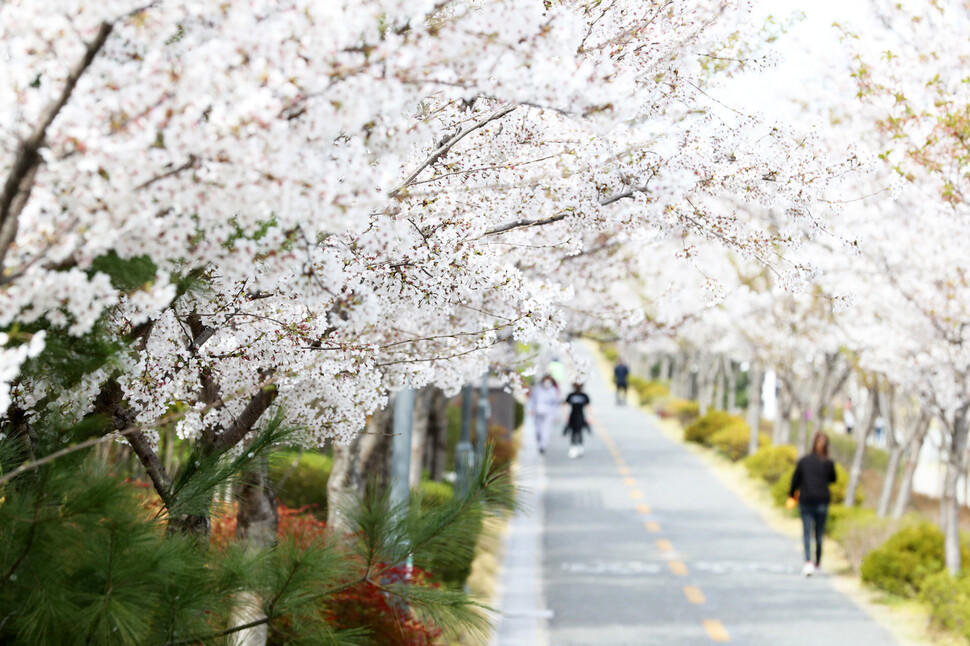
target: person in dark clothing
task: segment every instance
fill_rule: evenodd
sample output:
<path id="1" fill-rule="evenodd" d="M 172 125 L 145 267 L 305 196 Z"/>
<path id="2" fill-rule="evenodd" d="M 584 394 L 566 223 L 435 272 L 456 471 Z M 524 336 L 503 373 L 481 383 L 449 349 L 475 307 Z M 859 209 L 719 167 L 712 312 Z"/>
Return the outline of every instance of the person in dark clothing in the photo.
<path id="1" fill-rule="evenodd" d="M 810 577 L 819 567 L 822 550 L 822 544 L 831 496 L 829 486 L 836 481 L 835 465 L 828 457 L 828 437 L 819 431 L 813 438 L 813 451 L 799 460 L 793 474 L 789 492 L 789 505 L 793 506 L 798 492 L 797 500 L 803 524 L 805 563 L 802 574 Z M 816 546 L 814 563 L 811 558 L 811 537 L 813 524 Z"/>
<path id="2" fill-rule="evenodd" d="M 617 391 L 617 404 L 623 404 L 626 402 L 628 385 L 629 369 L 620 358 L 617 363 L 614 369 L 614 381 Z"/>
<path id="3" fill-rule="evenodd" d="M 583 430 L 591 431 L 585 416 L 584 409 L 590 402 L 589 397 L 583 392 L 581 384 L 575 382 L 573 392 L 567 397 L 564 403 L 570 406 L 569 418 L 563 434 L 571 433 L 571 443 L 568 457 L 573 458 L 581 456 L 584 452 L 583 443 Z"/>

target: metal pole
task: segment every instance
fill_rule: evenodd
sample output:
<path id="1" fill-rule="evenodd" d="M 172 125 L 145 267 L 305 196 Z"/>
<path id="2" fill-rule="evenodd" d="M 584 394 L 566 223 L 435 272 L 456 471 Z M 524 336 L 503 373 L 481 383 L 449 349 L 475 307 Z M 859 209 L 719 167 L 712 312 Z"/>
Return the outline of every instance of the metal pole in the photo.
<path id="1" fill-rule="evenodd" d="M 490 405 L 488 397 L 489 392 L 488 383 L 488 373 L 486 372 L 482 378 L 480 389 L 478 404 L 478 416 L 476 428 L 477 433 L 476 454 L 476 465 L 480 466 L 484 459 L 485 449 L 488 439 L 488 423 L 490 419 Z"/>
<path id="2" fill-rule="evenodd" d="M 411 388 L 404 388 L 395 395 L 393 419 L 392 470 L 391 503 L 396 506 L 406 504 L 409 498 L 409 483 L 411 448 L 411 437 L 415 399 L 415 391 Z"/>
<path id="3" fill-rule="evenodd" d="M 462 389 L 462 403 L 460 437 L 456 449 L 456 456 L 455 460 L 458 489 L 459 494 L 465 494 L 468 489 L 468 482 L 474 463 L 474 449 L 470 440 L 471 435 L 472 405 L 473 390 L 472 386 L 466 384 Z"/>

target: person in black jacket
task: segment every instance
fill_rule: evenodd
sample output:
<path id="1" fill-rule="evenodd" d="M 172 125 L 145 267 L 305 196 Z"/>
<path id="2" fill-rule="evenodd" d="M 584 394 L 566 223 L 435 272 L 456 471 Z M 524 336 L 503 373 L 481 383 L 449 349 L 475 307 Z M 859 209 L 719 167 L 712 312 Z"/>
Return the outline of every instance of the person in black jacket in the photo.
<path id="1" fill-rule="evenodd" d="M 592 432 L 585 416 L 584 409 L 590 402 L 589 398 L 583 391 L 581 383 L 575 383 L 573 392 L 567 397 L 564 403 L 570 405 L 570 411 L 568 421 L 564 429 L 563 434 L 571 433 L 571 443 L 568 455 L 572 458 L 580 457 L 584 454 L 583 441 L 583 430 Z"/>
<path id="2" fill-rule="evenodd" d="M 803 530 L 805 557 L 805 564 L 802 575 L 811 576 L 819 566 L 822 550 L 822 544 L 831 496 L 828 486 L 836 480 L 835 467 L 828 454 L 828 437 L 819 431 L 813 438 L 813 451 L 799 460 L 794 471 L 789 492 L 789 500 L 794 500 L 797 491 L 799 493 L 798 502 L 803 523 Z M 816 544 L 815 561 L 811 559 L 811 537 L 813 523 Z"/>
<path id="3" fill-rule="evenodd" d="M 628 366 L 619 358 L 614 369 L 614 382 L 617 390 L 616 395 L 616 401 L 618 405 L 625 405 L 627 397 L 629 370 Z"/>

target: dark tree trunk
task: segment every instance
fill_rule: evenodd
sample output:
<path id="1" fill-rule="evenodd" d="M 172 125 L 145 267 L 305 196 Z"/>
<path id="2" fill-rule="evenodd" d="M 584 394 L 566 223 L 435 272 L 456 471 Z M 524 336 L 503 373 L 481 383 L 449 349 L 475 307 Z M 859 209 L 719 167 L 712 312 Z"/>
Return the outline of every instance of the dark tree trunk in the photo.
<path id="1" fill-rule="evenodd" d="M 261 460 L 259 465 L 251 471 L 244 474 L 236 490 L 236 498 L 238 505 L 236 536 L 238 540 L 259 549 L 266 549 L 275 543 L 278 521 L 277 501 L 272 488 L 265 460 Z"/>
<path id="2" fill-rule="evenodd" d="M 447 409 L 448 405 L 448 399 L 442 390 L 435 388 L 432 393 L 429 409 L 429 419 L 428 434 L 424 462 L 432 480 L 440 482 L 443 478 L 447 455 L 448 441 L 447 431 L 448 427 Z"/>

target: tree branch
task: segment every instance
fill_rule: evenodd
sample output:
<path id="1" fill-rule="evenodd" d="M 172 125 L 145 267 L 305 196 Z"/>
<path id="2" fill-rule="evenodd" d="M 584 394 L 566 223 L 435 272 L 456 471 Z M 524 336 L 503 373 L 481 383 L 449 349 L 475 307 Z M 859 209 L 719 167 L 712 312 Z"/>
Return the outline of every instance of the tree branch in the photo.
<path id="1" fill-rule="evenodd" d="M 536 219 L 524 219 L 508 223 L 487 231 L 482 235 L 485 236 L 495 235 L 516 229 L 537 226 L 541 226 L 558 222 L 574 212 L 574 209 L 568 209 L 548 218 Z M 607 206 L 624 199 L 631 198 L 637 194 L 647 192 L 648 187 L 644 185 L 634 187 L 620 193 L 605 198 L 599 202 L 599 206 Z"/>
<path id="2" fill-rule="evenodd" d="M 523 219 L 505 224 L 485 232 L 482 237 L 501 234 L 515 229 L 545 225 L 560 221 L 570 215 L 572 211 L 564 211 L 548 218 L 532 219 Z"/>
<path id="3" fill-rule="evenodd" d="M 389 193 L 389 197 L 394 198 L 401 194 L 422 171 L 435 162 L 463 138 L 493 121 L 507 115 L 516 109 L 517 105 L 510 105 L 499 109 L 483 120 L 467 126 L 441 144 L 434 152 L 397 187 Z"/>
<path id="4" fill-rule="evenodd" d="M 5 256 L 16 235 L 19 216 L 27 202 L 34 183 L 37 169 L 41 162 L 40 149 L 44 146 L 49 128 L 57 116 L 68 102 L 79 79 L 90 66 L 105 43 L 113 28 L 113 23 L 102 23 L 96 36 L 87 46 L 83 57 L 69 73 L 61 94 L 47 107 L 30 136 L 21 143 L 0 197 L 0 267 Z"/>
<path id="5" fill-rule="evenodd" d="M 210 455 L 224 452 L 239 442 L 249 433 L 260 417 L 273 403 L 278 393 L 278 389 L 275 384 L 268 384 L 253 396 L 244 410 L 228 429 L 214 438 L 206 451 Z"/>
<path id="6" fill-rule="evenodd" d="M 154 177 L 136 187 L 135 190 L 142 190 L 161 180 L 174 176 L 184 171 L 192 168 L 196 166 L 199 160 L 194 154 L 190 154 L 187 161 L 183 164 L 175 168 Z"/>

